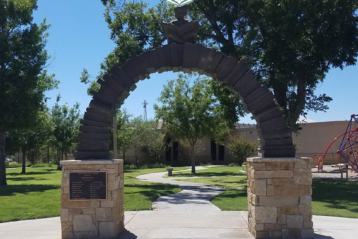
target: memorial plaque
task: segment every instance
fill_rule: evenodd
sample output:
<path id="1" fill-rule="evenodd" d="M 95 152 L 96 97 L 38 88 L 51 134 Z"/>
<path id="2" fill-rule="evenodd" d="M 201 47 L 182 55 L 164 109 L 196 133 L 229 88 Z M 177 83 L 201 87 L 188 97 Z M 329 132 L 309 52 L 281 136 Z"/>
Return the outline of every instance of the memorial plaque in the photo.
<path id="1" fill-rule="evenodd" d="M 107 200 L 107 172 L 93 171 L 95 172 L 70 172 L 69 175 L 70 199 L 71 200 Z"/>

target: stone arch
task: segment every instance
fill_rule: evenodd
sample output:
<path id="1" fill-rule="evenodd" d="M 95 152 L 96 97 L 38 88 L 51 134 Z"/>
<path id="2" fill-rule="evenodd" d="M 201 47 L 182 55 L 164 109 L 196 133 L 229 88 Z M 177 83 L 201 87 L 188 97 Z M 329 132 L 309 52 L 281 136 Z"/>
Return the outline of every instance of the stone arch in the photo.
<path id="1" fill-rule="evenodd" d="M 112 126 L 112 120 L 117 108 L 129 96 L 129 92 L 134 90 L 138 81 L 148 78 L 151 73 L 168 71 L 189 73 L 193 71 L 215 78 L 221 83 L 225 84 L 231 91 L 240 96 L 248 112 L 252 113 L 257 123 L 257 129 L 261 144 L 260 151 L 262 157 L 295 157 L 295 151 L 292 140 L 292 132 L 287 125 L 271 91 L 267 87 L 260 84 L 256 79 L 248 64 L 243 61 L 239 61 L 220 52 L 205 47 L 199 44 L 188 43 L 182 44 L 172 43 L 150 51 L 145 52 L 134 57 L 122 66 L 115 66 L 98 82 L 101 86 L 98 92 L 93 92 L 93 97 L 81 121 L 78 146 L 75 155 L 75 159 L 110 159 L 110 137 L 109 130 Z"/>

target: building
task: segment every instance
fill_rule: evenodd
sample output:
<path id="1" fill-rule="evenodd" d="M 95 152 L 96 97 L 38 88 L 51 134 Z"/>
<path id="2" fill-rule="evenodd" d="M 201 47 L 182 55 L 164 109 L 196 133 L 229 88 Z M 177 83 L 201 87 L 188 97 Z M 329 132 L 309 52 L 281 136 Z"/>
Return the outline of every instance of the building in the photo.
<path id="1" fill-rule="evenodd" d="M 302 123 L 301 126 L 302 130 L 297 134 L 293 132 L 293 140 L 297 149 L 296 156 L 301 157 L 310 157 L 324 153 L 329 145 L 336 137 L 345 132 L 349 121 L 331 121 L 329 122 L 314 122 Z M 235 161 L 230 152 L 225 146 L 217 144 L 212 139 L 202 139 L 197 143 L 196 162 L 197 166 L 201 163 L 226 164 L 234 163 Z M 174 166 L 181 165 L 191 165 L 190 152 L 178 142 L 172 142 L 172 146 L 167 150 L 161 161 Z M 258 142 L 258 137 L 255 124 L 250 124 L 238 123 L 230 133 L 233 138 L 242 135 L 247 139 L 253 142 Z M 340 142 L 338 139 L 331 147 L 325 160 L 325 164 L 339 163 L 339 158 L 336 152 L 339 148 Z M 138 160 L 139 163 L 153 163 L 157 161 L 148 155 L 142 155 Z M 126 153 L 126 163 L 134 163 L 135 161 L 134 150 L 128 150 Z M 157 130 L 163 130 L 163 121 L 158 121 Z M 318 157 L 315 157 L 311 167 L 314 167 L 317 163 Z M 229 137 L 227 137 L 224 143 L 228 143 Z M 171 140 L 168 136 L 167 143 L 171 142 Z"/>

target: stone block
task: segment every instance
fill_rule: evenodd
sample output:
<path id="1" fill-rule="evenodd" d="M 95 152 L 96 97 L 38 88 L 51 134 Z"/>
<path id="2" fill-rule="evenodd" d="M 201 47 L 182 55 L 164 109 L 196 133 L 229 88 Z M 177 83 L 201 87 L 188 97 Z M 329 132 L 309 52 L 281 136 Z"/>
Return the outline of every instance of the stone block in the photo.
<path id="1" fill-rule="evenodd" d="M 117 237 L 119 233 L 119 229 L 116 222 L 100 222 L 99 225 L 99 237 L 102 238 L 113 238 Z"/>
<path id="2" fill-rule="evenodd" d="M 110 208 L 114 207 L 114 201 L 110 201 L 106 200 L 108 201 L 101 201 L 101 207 L 104 208 Z"/>
<path id="3" fill-rule="evenodd" d="M 273 185 L 268 185 L 267 188 L 267 196 L 275 196 L 274 187 Z"/>
<path id="4" fill-rule="evenodd" d="M 301 169 L 295 168 L 294 171 L 294 177 L 296 185 L 311 185 L 312 183 L 312 174 L 310 170 L 305 169 Z"/>
<path id="5" fill-rule="evenodd" d="M 73 239 L 74 237 L 74 235 L 72 231 L 62 231 L 62 239 Z"/>
<path id="6" fill-rule="evenodd" d="M 300 239 L 301 237 L 301 233 L 300 229 L 296 228 L 291 228 L 293 229 L 289 229 L 289 232 L 290 238 L 295 239 Z"/>
<path id="7" fill-rule="evenodd" d="M 272 184 L 275 185 L 293 185 L 294 181 L 292 178 L 285 178 L 283 179 L 272 179 Z"/>
<path id="8" fill-rule="evenodd" d="M 113 219 L 113 209 L 111 208 L 96 208 L 96 221 L 101 222 L 105 222 L 112 221 Z"/>
<path id="9" fill-rule="evenodd" d="M 293 163 L 290 163 L 284 162 L 282 163 L 281 164 L 281 170 L 286 170 L 293 169 Z"/>
<path id="10" fill-rule="evenodd" d="M 282 229 L 282 238 L 284 239 L 288 239 L 290 237 L 289 230 L 287 229 Z"/>
<path id="11" fill-rule="evenodd" d="M 301 238 L 306 239 L 313 239 L 314 237 L 314 229 L 312 228 L 310 229 L 302 229 L 301 232 Z"/>
<path id="12" fill-rule="evenodd" d="M 254 171 L 254 177 L 252 178 L 259 179 L 278 178 L 288 178 L 293 177 L 293 172 L 291 171 L 286 170 L 284 171 Z"/>
<path id="13" fill-rule="evenodd" d="M 61 222 L 61 227 L 62 231 L 73 231 L 72 225 L 73 225 L 72 223 L 67 221 L 68 222 L 62 221 Z"/>
<path id="14" fill-rule="evenodd" d="M 91 202 L 89 201 L 70 201 L 69 199 L 69 195 L 62 195 L 61 198 L 61 206 L 63 209 L 72 208 L 89 208 L 91 206 Z"/>
<path id="15" fill-rule="evenodd" d="M 285 226 L 286 222 L 286 215 L 284 214 L 279 214 L 278 217 L 278 224 L 284 224 Z"/>
<path id="16" fill-rule="evenodd" d="M 261 223 L 255 225 L 256 232 L 257 231 L 264 231 L 265 229 L 265 224 L 261 224 L 263 223 L 259 224 Z"/>
<path id="17" fill-rule="evenodd" d="M 255 194 L 258 195 L 266 195 L 266 180 L 255 180 L 254 183 Z"/>
<path id="18" fill-rule="evenodd" d="M 309 228 L 309 229 L 313 228 L 313 222 L 311 221 L 304 221 L 303 224 L 304 229 L 305 228 Z"/>
<path id="19" fill-rule="evenodd" d="M 274 207 L 256 206 L 253 211 L 254 211 L 253 217 L 256 221 L 256 223 L 276 223 L 277 215 L 277 209 L 278 208 Z"/>
<path id="20" fill-rule="evenodd" d="M 95 208 L 86 208 L 82 209 L 84 215 L 91 215 L 95 214 L 95 210 L 96 212 Z"/>
<path id="21" fill-rule="evenodd" d="M 266 170 L 266 164 L 264 163 L 252 163 L 252 168 L 255 170 Z"/>
<path id="22" fill-rule="evenodd" d="M 108 175 L 108 185 L 107 187 L 109 191 L 112 191 L 120 188 L 120 177 L 116 177 L 115 175 L 111 174 L 112 175 Z"/>
<path id="23" fill-rule="evenodd" d="M 304 196 L 308 194 L 309 193 L 308 186 L 302 185 L 276 185 L 275 187 L 274 185 L 275 195 L 280 196 Z M 282 172 L 284 172 L 283 170 Z"/>
<path id="24" fill-rule="evenodd" d="M 311 205 L 301 205 L 299 206 L 300 212 L 303 216 L 311 216 L 312 214 L 312 209 Z"/>
<path id="25" fill-rule="evenodd" d="M 282 238 L 282 234 L 281 231 L 270 231 L 269 234 L 270 239 L 277 239 L 275 238 L 280 239 Z"/>
<path id="26" fill-rule="evenodd" d="M 100 201 L 91 201 L 91 208 L 99 208 L 100 206 Z"/>
<path id="27" fill-rule="evenodd" d="M 78 239 L 76 238 L 80 239 L 84 239 L 93 238 L 93 239 L 98 237 L 98 232 L 97 230 L 95 231 L 82 231 L 74 232 L 75 238 Z"/>
<path id="28" fill-rule="evenodd" d="M 97 231 L 97 227 L 94 224 L 92 220 L 92 216 L 90 215 L 75 215 L 73 221 L 73 230 L 76 232 L 87 231 L 85 232 L 92 231 Z"/>
<path id="29" fill-rule="evenodd" d="M 299 197 L 288 197 L 270 196 L 259 196 L 259 200 L 260 206 L 264 206 L 279 207 L 286 206 L 291 207 L 298 206 Z"/>
<path id="30" fill-rule="evenodd" d="M 287 227 L 290 228 L 299 228 L 299 229 L 303 228 L 303 219 L 302 215 L 286 215 L 287 221 Z"/>
<path id="31" fill-rule="evenodd" d="M 307 169 L 308 168 L 308 164 L 305 162 L 296 162 L 295 164 L 295 168 L 303 169 Z"/>
<path id="32" fill-rule="evenodd" d="M 269 162 L 267 163 L 266 164 L 266 169 L 269 170 L 280 170 L 280 163 L 276 162 Z"/>
<path id="33" fill-rule="evenodd" d="M 287 214 L 299 214 L 300 212 L 300 208 L 298 207 L 281 207 L 280 209 L 280 213 Z"/>
<path id="34" fill-rule="evenodd" d="M 300 205 L 311 205 L 312 201 L 311 196 L 303 196 L 305 197 L 300 197 Z"/>
<path id="35" fill-rule="evenodd" d="M 61 209 L 60 218 L 61 221 L 65 222 L 69 221 L 69 209 Z"/>
<path id="36" fill-rule="evenodd" d="M 79 215 L 83 214 L 83 212 L 81 208 L 71 208 L 70 210 L 70 214 L 73 215 Z"/>
<path id="37" fill-rule="evenodd" d="M 281 231 L 281 225 L 275 223 L 273 224 L 265 224 L 265 231 Z"/>
<path id="38" fill-rule="evenodd" d="M 257 231 L 256 234 L 255 238 L 258 239 L 267 239 L 269 235 L 269 233 L 264 231 Z"/>

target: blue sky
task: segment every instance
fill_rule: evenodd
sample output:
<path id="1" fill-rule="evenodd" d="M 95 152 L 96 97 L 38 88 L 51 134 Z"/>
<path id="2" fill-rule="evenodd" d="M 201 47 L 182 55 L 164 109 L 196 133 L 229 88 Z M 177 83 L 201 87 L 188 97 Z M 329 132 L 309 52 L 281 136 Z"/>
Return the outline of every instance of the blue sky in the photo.
<path id="1" fill-rule="evenodd" d="M 78 101 L 83 114 L 91 99 L 86 92 L 87 86 L 80 82 L 80 74 L 85 67 L 91 75 L 96 76 L 100 70 L 100 64 L 110 52 L 114 49 L 115 45 L 109 37 L 110 32 L 103 18 L 104 8 L 100 0 L 38 0 L 38 9 L 34 14 L 34 21 L 39 24 L 45 17 L 50 25 L 48 41 L 46 48 L 52 57 L 49 63 L 51 63 L 47 69 L 51 73 L 55 73 L 56 79 L 61 82 L 58 89 L 52 91 L 47 94 L 51 99 L 47 103 L 51 107 L 56 99 L 56 95 L 61 94 L 61 104 L 67 103 L 70 107 Z M 317 94 L 324 93 L 334 98 L 328 105 L 330 109 L 326 113 L 322 112 L 317 113 L 311 112 L 306 117 L 315 121 L 324 121 L 347 120 L 351 114 L 358 114 L 356 94 L 358 87 L 358 82 L 356 79 L 358 75 L 358 66 L 345 67 L 344 70 L 336 69 L 330 70 L 323 84 L 318 86 Z M 125 102 L 124 107 L 135 116 L 143 115 L 142 101 L 146 100 L 150 104 L 147 106 L 148 118 L 154 118 L 154 114 L 153 105 L 158 97 L 167 79 L 176 79 L 177 73 L 168 72 L 161 74 L 152 74 L 151 79 L 142 81 L 137 84 L 137 89 L 132 92 Z M 249 116 L 241 119 L 240 122 L 247 123 L 253 123 Z M 146 1 L 151 5 L 157 4 L 159 0 Z"/>

